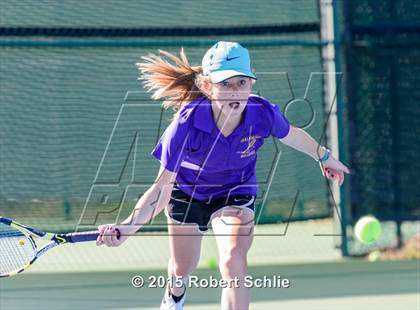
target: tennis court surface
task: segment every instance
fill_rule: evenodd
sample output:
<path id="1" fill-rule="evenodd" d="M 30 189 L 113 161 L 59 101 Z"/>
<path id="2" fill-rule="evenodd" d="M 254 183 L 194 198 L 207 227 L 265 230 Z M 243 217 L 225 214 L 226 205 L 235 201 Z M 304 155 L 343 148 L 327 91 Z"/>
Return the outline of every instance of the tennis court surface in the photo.
<path id="1" fill-rule="evenodd" d="M 278 276 L 290 280 L 290 288 L 273 287 L 269 288 L 252 288 L 252 296 L 251 309 L 257 310 L 274 309 L 382 309 L 420 309 L 420 261 L 370 262 L 353 260 L 341 262 L 251 267 L 250 274 L 255 278 Z M 164 270 L 149 271 L 140 271 L 81 273 L 27 273 L 11 278 L 1 279 L 0 284 L 0 309 L 157 309 L 164 289 L 150 287 L 149 277 L 153 276 L 157 277 L 166 275 Z M 186 309 L 203 310 L 219 309 L 220 288 L 200 288 L 189 288 Z M 218 276 L 217 270 L 200 269 L 195 274 L 200 280 Z M 146 282 L 142 288 L 134 288 L 130 280 L 137 275 L 141 275 Z"/>

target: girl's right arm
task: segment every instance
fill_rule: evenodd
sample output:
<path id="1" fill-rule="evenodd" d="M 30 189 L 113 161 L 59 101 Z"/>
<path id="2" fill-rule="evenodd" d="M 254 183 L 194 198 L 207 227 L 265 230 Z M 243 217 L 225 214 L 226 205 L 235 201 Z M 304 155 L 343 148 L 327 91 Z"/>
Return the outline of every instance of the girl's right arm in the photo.
<path id="1" fill-rule="evenodd" d="M 118 246 L 125 241 L 128 237 L 136 232 L 145 224 L 149 223 L 156 216 L 168 205 L 171 195 L 176 177 L 176 173 L 168 170 L 161 166 L 157 177 L 154 183 L 142 196 L 138 201 L 130 216 L 119 225 L 113 224 L 100 225 L 98 228 L 100 233 L 96 241 L 97 245 Z M 117 232 L 119 232 L 119 237 L 117 237 Z"/>

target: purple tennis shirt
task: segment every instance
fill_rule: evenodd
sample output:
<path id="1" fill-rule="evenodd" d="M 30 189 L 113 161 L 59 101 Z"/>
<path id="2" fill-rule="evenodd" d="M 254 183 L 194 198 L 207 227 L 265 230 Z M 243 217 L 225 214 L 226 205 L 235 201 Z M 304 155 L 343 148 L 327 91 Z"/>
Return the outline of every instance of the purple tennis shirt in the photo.
<path id="1" fill-rule="evenodd" d="M 177 172 L 176 182 L 178 187 L 187 194 L 200 201 L 207 201 L 213 198 L 227 197 L 234 194 L 257 195 L 256 164 L 258 150 L 263 144 L 265 139 L 271 136 L 283 138 L 288 134 L 290 126 L 288 120 L 280 111 L 277 105 L 271 103 L 265 98 L 254 95 L 250 95 L 240 124 L 228 137 L 223 136 L 217 127 L 213 118 L 210 99 L 203 97 L 198 98 L 193 101 L 176 113 L 174 119 L 164 132 L 152 153 L 168 171 Z"/>

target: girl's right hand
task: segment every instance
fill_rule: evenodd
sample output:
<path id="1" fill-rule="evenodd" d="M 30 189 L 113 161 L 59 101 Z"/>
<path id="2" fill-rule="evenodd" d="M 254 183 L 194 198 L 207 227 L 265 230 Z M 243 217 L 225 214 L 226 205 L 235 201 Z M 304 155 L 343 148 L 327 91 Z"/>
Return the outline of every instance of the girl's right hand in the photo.
<path id="1" fill-rule="evenodd" d="M 136 233 L 130 225 L 105 224 L 98 227 L 99 235 L 95 243 L 99 246 L 104 244 L 109 247 L 115 247 L 121 245 L 131 234 Z"/>

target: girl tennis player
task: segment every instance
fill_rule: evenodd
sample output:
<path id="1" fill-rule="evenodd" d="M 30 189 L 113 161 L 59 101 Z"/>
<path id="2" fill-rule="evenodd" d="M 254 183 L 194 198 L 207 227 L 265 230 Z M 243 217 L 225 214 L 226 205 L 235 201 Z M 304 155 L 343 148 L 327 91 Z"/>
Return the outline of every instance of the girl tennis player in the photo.
<path id="1" fill-rule="evenodd" d="M 245 310 L 249 308 L 249 290 L 240 282 L 247 274 L 247 253 L 253 240 L 254 204 L 257 192 L 256 169 L 257 152 L 267 137 L 274 136 L 285 144 L 312 157 L 319 162 L 324 176 L 338 181 L 340 186 L 343 182 L 345 173 L 349 173 L 348 168 L 332 156 L 330 151 L 320 145 L 303 130 L 292 126 L 276 105 L 262 97 L 251 94 L 252 85 L 257 78 L 251 70 L 249 51 L 236 42 L 218 42 L 208 50 L 202 61 L 202 66 L 191 66 L 182 49 L 180 57 L 161 51 L 167 60 L 156 54 L 143 58 L 146 62 L 138 64 L 147 89 L 154 92 L 153 99 L 165 99 L 163 106 L 174 108 L 178 111 L 151 154 L 160 161 L 161 167 L 155 182 L 138 201 L 131 215 L 120 225 L 107 224 L 99 227 L 98 245 L 117 246 L 164 209 L 167 215 L 170 246 L 170 258 L 167 271 L 173 284 L 168 286 L 161 304 L 161 309 L 182 309 L 186 294 L 185 281 L 195 269 L 199 260 L 202 236 L 210 222 L 217 241 L 221 276 L 227 281 L 239 278 L 239 285 L 230 285 L 222 290 L 221 309 Z"/>

